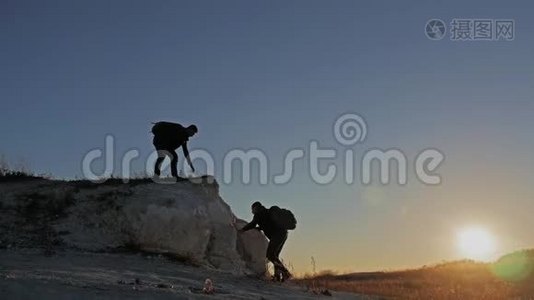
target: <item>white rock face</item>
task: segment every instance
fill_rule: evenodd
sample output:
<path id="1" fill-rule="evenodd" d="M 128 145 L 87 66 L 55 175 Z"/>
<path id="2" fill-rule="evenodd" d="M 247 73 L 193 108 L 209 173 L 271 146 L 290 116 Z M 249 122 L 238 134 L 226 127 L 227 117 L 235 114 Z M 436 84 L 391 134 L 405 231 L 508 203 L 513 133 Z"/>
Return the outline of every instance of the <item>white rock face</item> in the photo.
<path id="1" fill-rule="evenodd" d="M 207 183 L 205 177 L 203 183 L 194 183 L 187 181 L 170 184 L 158 184 L 148 181 L 139 182 L 93 185 L 59 181 L 46 181 L 38 183 L 28 183 L 27 188 L 6 190 L 0 196 L 1 203 L 13 203 L 25 197 L 54 198 L 53 202 L 65 203 L 64 216 L 58 216 L 49 224 L 60 237 L 62 245 L 72 248 L 93 251 L 107 251 L 124 248 L 157 253 L 164 253 L 191 260 L 202 265 L 239 273 L 264 274 L 266 269 L 265 256 L 267 241 L 261 233 L 253 230 L 239 235 L 233 225 L 234 215 L 229 207 L 219 195 L 217 182 Z M 237 227 L 243 226 L 245 222 L 239 219 Z M 31 190 L 31 196 L 28 196 L 27 190 Z"/>

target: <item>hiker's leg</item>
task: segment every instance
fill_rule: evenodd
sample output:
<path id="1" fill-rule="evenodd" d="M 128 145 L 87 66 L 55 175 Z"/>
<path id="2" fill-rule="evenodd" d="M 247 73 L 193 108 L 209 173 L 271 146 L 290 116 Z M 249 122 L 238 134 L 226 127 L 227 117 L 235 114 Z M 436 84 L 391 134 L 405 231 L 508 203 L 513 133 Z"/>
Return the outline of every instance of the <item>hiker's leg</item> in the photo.
<path id="1" fill-rule="evenodd" d="M 276 256 L 276 245 L 275 239 L 271 238 L 268 245 L 266 255 L 267 259 L 272 263 L 274 267 L 274 271 L 273 278 L 274 280 L 279 281 L 281 278 L 281 272 L 280 267 L 275 258 Z"/>
<path id="2" fill-rule="evenodd" d="M 154 173 L 156 176 L 160 176 L 161 172 L 160 169 L 161 165 L 164 160 L 166 155 L 166 151 L 159 149 L 157 151 L 158 157 L 155 163 L 154 172 Z"/>
<path id="3" fill-rule="evenodd" d="M 276 257 L 280 262 L 281 267 L 280 267 L 282 272 L 284 273 L 284 277 L 287 277 L 292 275 L 290 273 L 280 260 L 279 257 L 285 243 L 287 239 L 287 232 L 284 232 L 286 233 L 280 235 L 280 240 L 278 246 L 275 253 Z"/>
<path id="4" fill-rule="evenodd" d="M 173 177 L 178 178 L 177 166 L 178 162 L 178 156 L 176 152 L 174 151 L 170 151 L 171 159 L 171 173 Z"/>
<path id="5" fill-rule="evenodd" d="M 275 267 L 275 270 L 285 270 L 285 268 L 280 260 L 278 256 L 279 255 L 284 242 L 287 237 L 287 233 L 286 235 L 276 235 L 271 238 L 268 245 L 267 252 L 267 259 L 271 262 L 272 262 Z"/>
<path id="6" fill-rule="evenodd" d="M 280 239 L 278 244 L 278 248 L 276 250 L 275 254 L 277 258 L 278 258 L 287 239 L 287 232 L 285 233 L 280 235 Z"/>

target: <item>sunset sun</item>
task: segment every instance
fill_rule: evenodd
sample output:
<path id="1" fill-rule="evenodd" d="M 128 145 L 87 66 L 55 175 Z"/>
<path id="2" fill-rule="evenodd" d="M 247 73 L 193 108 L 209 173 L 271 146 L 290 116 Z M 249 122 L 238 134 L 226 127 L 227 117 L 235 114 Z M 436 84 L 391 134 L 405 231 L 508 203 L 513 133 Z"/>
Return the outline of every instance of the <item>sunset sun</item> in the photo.
<path id="1" fill-rule="evenodd" d="M 496 248 L 494 236 L 488 231 L 483 228 L 475 227 L 467 228 L 460 231 L 457 235 L 457 246 L 459 251 L 462 256 L 469 259 L 480 260 L 490 260 L 495 253 Z"/>

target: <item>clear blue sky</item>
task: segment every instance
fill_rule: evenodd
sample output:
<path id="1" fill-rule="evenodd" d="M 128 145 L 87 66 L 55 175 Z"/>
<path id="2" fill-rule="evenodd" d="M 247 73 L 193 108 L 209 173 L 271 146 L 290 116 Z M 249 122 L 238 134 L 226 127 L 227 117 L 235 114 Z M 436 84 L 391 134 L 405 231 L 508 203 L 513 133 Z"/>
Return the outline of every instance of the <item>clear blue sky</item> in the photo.
<path id="1" fill-rule="evenodd" d="M 304 163 L 296 165 L 297 173 L 288 185 L 221 184 L 221 192 L 240 217 L 249 218 L 249 205 L 253 199 L 292 208 L 299 216 L 299 229 L 293 233 L 283 256 L 302 271 L 308 270 L 310 257 L 315 256 L 319 268 L 361 270 L 415 266 L 458 257 L 453 244 L 456 228 L 476 223 L 496 235 L 502 252 L 534 245 L 532 212 L 534 208 L 534 137 L 532 131 L 534 124 L 534 26 L 532 1 L 283 1 L 0 1 L 0 152 L 13 162 L 23 161 L 37 173 L 46 172 L 60 178 L 81 177 L 81 157 L 93 148 L 102 147 L 108 132 L 117 138 L 117 155 L 135 147 L 145 159 L 151 151 L 150 121 L 168 120 L 199 125 L 200 134 L 190 141 L 190 149 L 203 148 L 214 154 L 220 167 L 223 154 L 232 149 L 260 148 L 268 154 L 274 174 L 280 171 L 285 153 L 293 147 L 305 147 L 313 138 L 322 145 L 344 149 L 332 137 L 332 123 L 343 112 L 355 112 L 365 117 L 369 128 L 368 139 L 356 149 L 357 153 L 375 147 L 403 149 L 410 158 L 426 147 L 439 148 L 447 157 L 440 170 L 444 183 L 438 187 L 425 186 L 411 178 L 407 186 L 347 185 L 340 180 L 325 186 L 312 183 Z M 515 19 L 516 40 L 509 42 L 477 42 L 429 41 L 424 34 L 424 24 L 433 17 L 449 22 L 453 18 Z M 140 159 L 134 166 L 139 171 L 144 168 Z"/>

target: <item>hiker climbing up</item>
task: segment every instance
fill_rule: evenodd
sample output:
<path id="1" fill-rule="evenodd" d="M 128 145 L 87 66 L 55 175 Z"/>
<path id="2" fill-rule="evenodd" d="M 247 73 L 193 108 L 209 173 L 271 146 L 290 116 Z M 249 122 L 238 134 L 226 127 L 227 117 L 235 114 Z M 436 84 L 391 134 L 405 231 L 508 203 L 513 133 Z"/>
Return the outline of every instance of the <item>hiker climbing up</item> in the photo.
<path id="1" fill-rule="evenodd" d="M 181 146 L 186 159 L 193 172 L 195 171 L 194 167 L 189 156 L 189 151 L 187 147 L 187 143 L 190 137 L 194 136 L 199 131 L 195 125 L 191 125 L 186 128 L 179 124 L 168 122 L 156 122 L 152 128 L 152 133 L 154 134 L 153 143 L 158 153 L 158 157 L 155 164 L 154 172 L 156 176 L 160 176 L 160 167 L 166 156 L 169 156 L 171 160 L 171 173 L 173 177 L 178 178 L 177 168 L 178 156 L 175 151 Z"/>
<path id="2" fill-rule="evenodd" d="M 284 281 L 292 276 L 291 274 L 283 264 L 279 257 L 282 249 L 287 239 L 288 234 L 288 230 L 292 230 L 296 228 L 296 220 L 291 211 L 274 206 L 268 209 L 259 202 L 252 203 L 253 220 L 238 231 L 240 232 L 244 232 L 255 228 L 261 230 L 269 240 L 266 256 L 269 261 L 274 265 L 274 279 L 278 281 Z"/>

